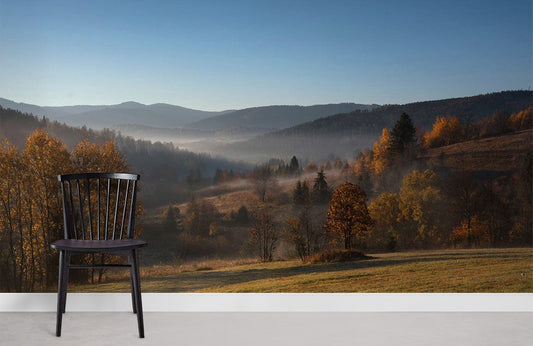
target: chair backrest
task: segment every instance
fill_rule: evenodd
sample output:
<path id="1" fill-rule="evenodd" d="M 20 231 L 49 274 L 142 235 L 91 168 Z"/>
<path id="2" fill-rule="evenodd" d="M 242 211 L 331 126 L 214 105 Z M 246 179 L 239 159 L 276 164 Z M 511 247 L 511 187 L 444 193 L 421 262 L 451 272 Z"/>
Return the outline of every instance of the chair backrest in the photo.
<path id="1" fill-rule="evenodd" d="M 94 240 L 114 240 L 134 237 L 134 231 L 136 204 L 137 182 L 141 177 L 135 174 L 119 173 L 82 173 L 78 174 L 67 174 L 58 176 L 61 186 L 63 209 L 64 235 L 65 239 Z"/>

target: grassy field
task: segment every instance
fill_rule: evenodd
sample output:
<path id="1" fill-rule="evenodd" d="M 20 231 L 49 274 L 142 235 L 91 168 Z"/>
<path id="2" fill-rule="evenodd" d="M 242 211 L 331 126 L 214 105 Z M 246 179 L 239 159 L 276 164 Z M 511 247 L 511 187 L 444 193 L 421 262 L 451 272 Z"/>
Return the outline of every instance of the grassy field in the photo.
<path id="1" fill-rule="evenodd" d="M 153 266 L 142 269 L 142 284 L 143 292 L 533 292 L 533 249 L 527 248 L 505 249 L 449 250 L 411 252 L 380 254 L 370 254 L 374 258 L 353 262 L 322 264 L 305 264 L 298 260 L 278 261 L 267 263 L 247 263 L 231 261 L 211 261 L 181 266 Z M 69 287 L 69 292 L 129 292 L 129 280 L 127 276 L 111 276 L 106 284 Z"/>

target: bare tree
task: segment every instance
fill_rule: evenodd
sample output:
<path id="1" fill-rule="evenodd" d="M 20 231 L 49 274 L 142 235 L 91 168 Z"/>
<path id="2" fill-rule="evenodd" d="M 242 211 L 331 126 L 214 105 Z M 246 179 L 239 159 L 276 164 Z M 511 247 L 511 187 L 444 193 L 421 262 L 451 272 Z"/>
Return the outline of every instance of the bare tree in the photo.
<path id="1" fill-rule="evenodd" d="M 278 184 L 271 169 L 267 166 L 263 166 L 255 169 L 251 176 L 252 183 L 254 187 L 254 191 L 258 198 L 260 203 L 264 203 L 267 202 L 269 192 L 273 191 L 275 186 Z"/>
<path id="2" fill-rule="evenodd" d="M 279 237 L 279 228 L 274 224 L 272 209 L 268 204 L 261 204 L 253 210 L 254 221 L 250 229 L 251 240 L 258 250 L 261 260 L 265 262 L 273 260 L 273 251 L 275 250 Z"/>

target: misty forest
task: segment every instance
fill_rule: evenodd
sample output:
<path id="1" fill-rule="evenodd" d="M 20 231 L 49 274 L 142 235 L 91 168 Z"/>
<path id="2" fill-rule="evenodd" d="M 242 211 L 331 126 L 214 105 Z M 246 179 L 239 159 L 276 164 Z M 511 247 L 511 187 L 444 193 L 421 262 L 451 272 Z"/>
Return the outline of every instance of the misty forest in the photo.
<path id="1" fill-rule="evenodd" d="M 417 291 L 417 287 L 392 284 L 384 289 L 369 282 L 364 288 L 350 278 L 334 276 L 346 269 L 353 275 L 371 276 L 394 261 L 406 263 L 404 278 L 421 272 L 438 258 L 449 261 L 450 282 L 457 279 L 453 263 L 473 258 L 485 272 L 493 269 L 486 263 L 493 254 L 508 248 L 520 261 L 521 270 L 505 268 L 515 257 L 498 263 L 516 286 L 492 285 L 458 283 L 421 290 L 436 291 L 533 290 L 531 271 L 522 268 L 530 259 L 530 252 L 520 252 L 533 246 L 533 93 L 529 91 L 507 91 L 476 96 L 394 105 L 359 104 L 349 103 L 309 106 L 269 106 L 219 112 L 203 112 L 165 104 L 145 105 L 133 102 L 110 106 L 42 107 L 0 99 L 0 291 L 15 292 L 54 291 L 57 283 L 58 254 L 48 245 L 63 236 L 61 196 L 57 174 L 81 172 L 129 172 L 141 174 L 137 233 L 150 244 L 141 254 L 145 291 L 398 291 Z M 70 280 L 82 292 L 88 283 L 98 283 L 103 290 L 127 290 L 128 280 L 111 269 L 78 270 Z M 177 286 L 157 286 L 150 278 L 176 278 Z M 312 276 L 317 282 L 331 280 L 331 286 L 306 285 Z M 252 273 L 252 269 L 268 270 L 266 276 Z M 426 256 L 420 262 L 403 256 Z M 100 259 L 93 255 L 89 260 L 96 264 Z"/>

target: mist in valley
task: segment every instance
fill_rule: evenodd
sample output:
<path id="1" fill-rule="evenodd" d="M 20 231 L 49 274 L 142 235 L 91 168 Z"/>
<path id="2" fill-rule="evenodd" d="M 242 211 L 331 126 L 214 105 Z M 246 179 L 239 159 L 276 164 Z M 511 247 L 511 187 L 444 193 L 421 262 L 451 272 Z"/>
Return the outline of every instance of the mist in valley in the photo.
<path id="1" fill-rule="evenodd" d="M 179 128 L 171 129 L 166 129 L 134 125 L 126 125 L 115 127 L 122 135 L 130 136 L 137 139 L 149 140 L 153 142 L 171 143 L 180 149 L 200 153 L 204 153 L 216 157 L 222 157 L 234 161 L 242 161 L 253 164 L 261 164 L 272 158 L 278 158 L 287 160 L 294 156 L 307 163 L 312 161 L 321 162 L 329 160 L 342 159 L 353 160 L 364 148 L 371 147 L 373 143 L 378 137 L 379 133 L 372 133 L 356 135 L 330 134 L 306 135 L 293 135 L 285 136 L 270 132 L 273 129 L 253 129 L 241 128 L 221 130 L 195 130 Z"/>

